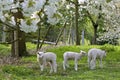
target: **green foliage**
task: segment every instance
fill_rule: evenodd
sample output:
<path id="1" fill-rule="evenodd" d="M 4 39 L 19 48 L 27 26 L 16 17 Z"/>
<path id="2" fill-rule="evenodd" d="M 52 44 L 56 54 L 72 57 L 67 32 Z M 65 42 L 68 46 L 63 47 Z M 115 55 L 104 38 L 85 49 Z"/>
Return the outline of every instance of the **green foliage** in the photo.
<path id="1" fill-rule="evenodd" d="M 108 52 L 110 52 L 115 51 L 115 47 L 114 46 L 109 44 L 105 44 L 105 45 L 101 47 L 101 49 L 106 50 Z"/>

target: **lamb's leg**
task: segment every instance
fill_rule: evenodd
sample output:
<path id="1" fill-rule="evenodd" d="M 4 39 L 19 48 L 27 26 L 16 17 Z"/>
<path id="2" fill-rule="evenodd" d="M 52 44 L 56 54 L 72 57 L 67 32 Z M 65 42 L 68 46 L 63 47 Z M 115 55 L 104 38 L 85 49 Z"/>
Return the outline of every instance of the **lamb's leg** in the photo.
<path id="1" fill-rule="evenodd" d="M 40 67 L 41 67 L 41 71 L 43 71 L 46 65 L 46 60 L 43 60 Z"/>
<path id="2" fill-rule="evenodd" d="M 55 60 L 52 65 L 53 69 L 56 74 L 57 71 L 57 65 Z"/>
<path id="3" fill-rule="evenodd" d="M 69 67 L 68 60 L 67 58 L 65 61 L 66 65 L 65 63 L 66 67 Z"/>
<path id="4" fill-rule="evenodd" d="M 43 71 L 44 68 L 43 63 L 42 65 L 39 61 L 40 70 Z"/>
<path id="5" fill-rule="evenodd" d="M 63 63 L 63 69 L 66 70 L 66 65 L 64 64 L 66 64 L 64 60 Z"/>
<path id="6" fill-rule="evenodd" d="M 78 60 L 76 58 L 74 63 L 75 65 L 75 67 L 74 67 L 77 72 L 78 68 Z"/>
<path id="7" fill-rule="evenodd" d="M 88 55 L 88 66 L 90 69 L 90 63 L 91 59 Z"/>
<path id="8" fill-rule="evenodd" d="M 90 69 L 95 69 L 96 63 L 96 58 L 95 58 L 91 60 L 90 65 Z"/>
<path id="9" fill-rule="evenodd" d="M 41 66 L 40 64 L 40 68 L 42 72 L 44 68 L 44 67 L 43 63 Z"/>
<path id="10" fill-rule="evenodd" d="M 100 68 L 103 68 L 102 62 L 102 58 L 100 58 Z"/>
<path id="11" fill-rule="evenodd" d="M 53 63 L 51 62 L 49 62 L 50 68 L 51 68 L 49 73 L 52 73 L 53 71 Z"/>
<path id="12" fill-rule="evenodd" d="M 63 69 L 66 70 L 66 67 L 69 67 L 68 62 L 68 60 L 66 59 L 64 59 L 63 64 Z"/>

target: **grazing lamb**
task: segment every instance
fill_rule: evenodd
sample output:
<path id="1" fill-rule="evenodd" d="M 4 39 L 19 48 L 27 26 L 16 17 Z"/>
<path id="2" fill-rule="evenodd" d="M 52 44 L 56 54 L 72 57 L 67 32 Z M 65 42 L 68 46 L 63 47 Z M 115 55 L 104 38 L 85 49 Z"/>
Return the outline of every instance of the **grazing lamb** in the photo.
<path id="1" fill-rule="evenodd" d="M 90 69 L 95 69 L 96 63 L 96 58 L 100 59 L 100 66 L 102 69 L 102 62 L 103 56 L 104 58 L 106 56 L 106 52 L 104 50 L 93 48 L 92 50 L 91 48 L 88 52 L 88 65 Z"/>
<path id="2" fill-rule="evenodd" d="M 74 59 L 75 63 L 74 61 L 75 65 L 74 68 L 77 72 L 78 68 L 77 69 L 78 61 L 78 60 L 82 58 L 81 57 L 86 55 L 86 52 L 81 50 L 80 53 L 74 52 L 65 52 L 63 55 L 64 60 L 63 63 L 63 69 L 66 70 L 66 67 L 69 67 L 68 62 L 68 60 L 73 59 Z"/>
<path id="3" fill-rule="evenodd" d="M 51 68 L 50 72 L 51 74 L 54 70 L 55 74 L 57 72 L 57 68 L 56 59 L 57 58 L 55 53 L 51 52 L 45 52 L 47 53 L 43 52 L 38 52 L 37 55 L 37 60 L 39 63 L 41 70 L 42 72 L 43 70 L 47 64 L 48 62 Z"/>

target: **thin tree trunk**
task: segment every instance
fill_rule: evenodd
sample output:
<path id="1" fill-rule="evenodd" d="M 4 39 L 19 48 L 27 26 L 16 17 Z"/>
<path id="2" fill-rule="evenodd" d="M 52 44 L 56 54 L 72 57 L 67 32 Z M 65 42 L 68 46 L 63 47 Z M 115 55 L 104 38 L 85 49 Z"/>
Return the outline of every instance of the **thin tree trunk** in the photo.
<path id="1" fill-rule="evenodd" d="M 68 44 L 72 43 L 71 42 L 71 27 L 73 26 L 70 26 L 68 37 Z"/>
<path id="2" fill-rule="evenodd" d="M 94 25 L 94 35 L 92 44 L 96 44 L 97 42 L 96 43 L 97 34 L 97 30 L 98 24 Z"/>
<path id="3" fill-rule="evenodd" d="M 37 44 L 36 51 L 38 51 L 40 43 L 40 33 L 41 27 L 39 25 L 38 32 L 38 37 Z"/>
<path id="4" fill-rule="evenodd" d="M 75 21 L 76 33 L 76 45 L 80 45 L 80 38 L 79 34 L 78 21 L 78 15 L 79 17 L 78 8 L 78 0 L 76 0 L 75 3 Z"/>
<path id="5" fill-rule="evenodd" d="M 84 30 L 82 30 L 82 45 L 84 45 Z"/>
<path id="6" fill-rule="evenodd" d="M 47 31 L 45 35 L 39 48 L 39 51 L 41 49 L 44 42 L 51 28 L 51 26 L 50 26 Z"/>
<path id="7" fill-rule="evenodd" d="M 74 18 L 75 18 L 73 14 L 72 15 L 73 17 L 71 21 L 71 34 L 72 40 L 72 44 L 74 44 L 76 37 L 76 36 L 75 33 L 76 35 L 75 31 L 74 22 Z"/>
<path id="8" fill-rule="evenodd" d="M 2 42 L 6 42 L 6 34 L 5 29 L 6 31 L 6 27 L 7 26 L 3 25 L 3 29 L 2 38 Z"/>
<path id="9" fill-rule="evenodd" d="M 63 35 L 63 43 L 66 44 L 67 36 L 67 30 L 68 29 L 64 28 Z"/>
<path id="10" fill-rule="evenodd" d="M 18 36 L 18 32 L 19 34 L 18 30 L 15 30 L 14 33 L 14 40 L 18 40 L 14 42 L 14 46 L 16 46 L 14 48 L 15 52 L 15 56 L 18 57 L 19 57 L 19 47 Z"/>
<path id="11" fill-rule="evenodd" d="M 64 30 L 66 26 L 66 20 L 64 24 L 64 25 L 60 32 L 56 41 L 55 47 L 57 45 L 60 38 L 62 34 L 62 33 Z"/>
<path id="12" fill-rule="evenodd" d="M 14 42 L 12 42 L 11 45 L 11 56 L 14 57 L 15 57 L 15 49 Z M 14 31 L 12 29 L 11 34 L 11 41 L 14 41 Z"/>

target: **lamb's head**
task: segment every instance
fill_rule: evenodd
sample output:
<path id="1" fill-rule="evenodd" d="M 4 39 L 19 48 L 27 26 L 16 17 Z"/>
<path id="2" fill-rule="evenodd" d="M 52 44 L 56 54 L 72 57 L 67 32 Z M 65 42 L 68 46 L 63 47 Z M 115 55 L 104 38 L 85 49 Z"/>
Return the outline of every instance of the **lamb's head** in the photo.
<path id="1" fill-rule="evenodd" d="M 87 53 L 86 52 L 81 50 L 80 53 L 82 56 L 87 56 Z"/>
<path id="2" fill-rule="evenodd" d="M 102 53 L 105 58 L 106 56 L 106 51 L 104 50 L 102 50 Z"/>
<path id="3" fill-rule="evenodd" d="M 42 58 L 44 54 L 44 52 L 40 52 L 40 50 L 37 54 L 38 59 L 39 58 Z"/>

